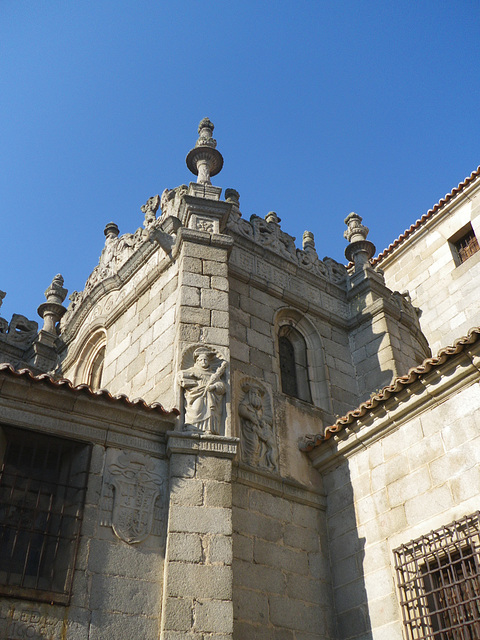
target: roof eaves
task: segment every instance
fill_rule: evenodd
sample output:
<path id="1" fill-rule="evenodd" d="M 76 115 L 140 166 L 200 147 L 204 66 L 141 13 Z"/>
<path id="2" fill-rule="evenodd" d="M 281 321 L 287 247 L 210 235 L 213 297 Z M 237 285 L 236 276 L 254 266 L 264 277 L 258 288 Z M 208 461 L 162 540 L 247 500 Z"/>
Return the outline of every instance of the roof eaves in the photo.
<path id="1" fill-rule="evenodd" d="M 147 404 L 143 399 L 139 398 L 131 400 L 124 394 L 112 395 L 107 389 L 92 390 L 90 386 L 86 384 L 75 385 L 69 380 L 64 378 L 56 379 L 50 375 L 45 373 L 36 375 L 30 370 L 26 368 L 17 370 L 9 364 L 0 364 L 0 373 L 13 376 L 19 378 L 26 378 L 36 383 L 45 383 L 54 388 L 58 389 L 63 388 L 75 393 L 84 393 L 95 399 L 99 398 L 116 403 L 120 403 L 133 408 L 138 408 L 150 412 L 154 411 L 164 416 L 179 416 L 179 411 L 175 408 L 169 411 L 165 409 L 160 403 Z"/>
<path id="2" fill-rule="evenodd" d="M 455 340 L 453 345 L 442 348 L 435 357 L 426 358 L 421 364 L 411 368 L 406 375 L 395 377 L 391 384 L 386 386 L 356 408 L 350 411 L 342 417 L 338 418 L 334 424 L 325 428 L 323 434 L 305 436 L 299 444 L 300 451 L 308 452 L 319 446 L 325 441 L 348 425 L 363 417 L 370 411 L 385 403 L 390 397 L 397 394 L 406 387 L 411 384 L 465 349 L 465 347 L 474 343 L 480 338 L 480 327 L 473 327 L 467 335 Z"/>
<path id="3" fill-rule="evenodd" d="M 446 195 L 426 213 L 406 230 L 384 250 L 371 260 L 371 264 L 375 265 L 379 263 L 418 229 L 424 225 L 435 214 L 444 206 L 463 191 L 463 190 L 480 176 L 480 166 L 478 166 L 476 170 L 475 170 L 461 182 L 450 192 Z"/>

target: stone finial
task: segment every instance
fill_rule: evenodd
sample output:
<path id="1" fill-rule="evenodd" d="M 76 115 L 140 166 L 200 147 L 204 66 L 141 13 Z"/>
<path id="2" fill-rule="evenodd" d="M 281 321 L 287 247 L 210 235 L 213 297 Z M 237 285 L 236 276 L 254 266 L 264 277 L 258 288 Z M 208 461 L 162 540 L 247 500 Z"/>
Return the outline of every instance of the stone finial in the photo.
<path id="1" fill-rule="evenodd" d="M 3 299 L 5 298 L 6 294 L 6 292 L 0 290 L 0 307 L 1 307 L 3 303 Z"/>
<path id="2" fill-rule="evenodd" d="M 104 234 L 106 238 L 111 237 L 118 237 L 119 233 L 119 229 L 115 222 L 110 222 L 105 226 L 104 233 Z"/>
<path id="3" fill-rule="evenodd" d="M 208 147 L 216 148 L 217 144 L 216 140 L 212 136 L 214 128 L 214 124 L 207 118 L 203 118 L 200 122 L 198 128 L 199 137 L 196 143 L 195 147 L 210 146 Z"/>
<path id="4" fill-rule="evenodd" d="M 57 274 L 53 279 L 52 282 L 45 292 L 45 296 L 48 303 L 55 303 L 62 304 L 68 292 L 68 290 L 63 287 L 64 283 L 64 279 L 61 274 Z"/>
<path id="5" fill-rule="evenodd" d="M 345 218 L 344 222 L 348 228 L 344 233 L 344 237 L 351 243 L 362 240 L 366 240 L 369 230 L 366 226 L 362 225 L 362 218 L 356 212 L 352 212 Z"/>
<path id="6" fill-rule="evenodd" d="M 225 201 L 230 202 L 238 207 L 239 207 L 239 202 L 240 194 L 235 189 L 231 188 L 227 188 L 226 190 L 225 188 Z"/>
<path id="7" fill-rule="evenodd" d="M 53 279 L 51 284 L 46 290 L 44 295 L 45 295 L 47 302 L 40 305 L 37 311 L 40 317 L 42 317 L 44 321 L 43 331 L 54 334 L 56 333 L 56 325 L 66 311 L 66 309 L 62 304 L 66 297 L 68 290 L 63 287 L 64 279 L 61 274 L 57 274 Z"/>
<path id="8" fill-rule="evenodd" d="M 303 250 L 310 249 L 315 249 L 315 244 L 314 235 L 312 232 L 308 231 L 304 231 L 303 236 L 302 242 L 302 246 Z"/>
<path id="9" fill-rule="evenodd" d="M 265 221 L 268 223 L 273 223 L 278 224 L 282 221 L 281 220 L 274 211 L 270 211 L 265 217 Z"/>
<path id="10" fill-rule="evenodd" d="M 213 136 L 214 125 L 207 117 L 201 120 L 198 129 L 199 137 L 194 148 L 188 154 L 186 160 L 187 166 L 192 173 L 198 176 L 197 183 L 206 184 L 211 184 L 210 177 L 219 173 L 223 166 L 223 157 L 216 148 L 217 143 Z"/>
<path id="11" fill-rule="evenodd" d="M 354 262 L 355 268 L 355 272 L 365 269 L 369 266 L 369 261 L 375 253 L 375 245 L 366 239 L 369 232 L 368 228 L 362 224 L 362 217 L 352 211 L 344 220 L 348 228 L 344 233 L 344 237 L 350 242 L 345 251 L 345 255 L 348 260 Z"/>

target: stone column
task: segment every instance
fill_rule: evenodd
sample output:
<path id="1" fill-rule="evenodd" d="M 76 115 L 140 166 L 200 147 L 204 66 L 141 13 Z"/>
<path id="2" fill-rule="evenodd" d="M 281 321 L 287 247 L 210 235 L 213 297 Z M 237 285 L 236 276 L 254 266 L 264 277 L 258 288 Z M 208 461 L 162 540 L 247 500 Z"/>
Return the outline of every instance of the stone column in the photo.
<path id="1" fill-rule="evenodd" d="M 238 439 L 199 433 L 184 433 L 175 431 L 168 434 L 167 450 L 170 460 L 170 496 L 163 592 L 161 640 L 201 640 L 208 635 L 213 640 L 227 640 L 233 637 L 232 566 L 232 491 L 231 482 L 232 460 L 236 453 Z"/>

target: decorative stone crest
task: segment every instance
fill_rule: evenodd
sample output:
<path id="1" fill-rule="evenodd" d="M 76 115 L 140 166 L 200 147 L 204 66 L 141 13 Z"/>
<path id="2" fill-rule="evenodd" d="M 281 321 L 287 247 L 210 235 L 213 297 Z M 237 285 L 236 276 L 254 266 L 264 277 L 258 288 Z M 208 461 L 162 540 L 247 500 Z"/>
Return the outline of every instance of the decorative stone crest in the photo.
<path id="1" fill-rule="evenodd" d="M 306 231 L 303 238 L 303 249 L 296 249 L 295 238 L 284 232 L 280 227 L 280 219 L 275 212 L 269 212 L 264 219 L 252 214 L 249 222 L 239 216 L 231 216 L 227 225 L 230 230 L 250 239 L 254 242 L 292 261 L 305 268 L 317 276 L 324 278 L 336 284 L 342 284 L 346 281 L 347 271 L 343 265 L 328 257 L 321 261 L 315 249 L 313 233 Z"/>
<path id="2" fill-rule="evenodd" d="M 221 433 L 224 398 L 226 391 L 225 374 L 227 367 L 227 362 L 221 358 L 213 348 L 204 345 L 196 348 L 193 352 L 193 366 L 180 371 L 177 376 L 177 382 L 183 390 L 185 410 L 184 421 L 184 429 L 203 432 L 217 435 Z"/>
<path id="3" fill-rule="evenodd" d="M 273 425 L 272 404 L 270 396 L 263 384 L 251 378 L 244 378 L 240 385 L 242 396 L 238 408 L 238 412 L 240 423 L 241 449 L 243 461 L 252 466 L 274 471 L 278 471 L 278 460 L 277 447 Z"/>
<path id="4" fill-rule="evenodd" d="M 157 460 L 147 455 L 134 452 L 122 452 L 118 451 L 113 453 L 114 458 L 107 467 L 106 483 L 113 489 L 113 504 L 108 516 L 102 520 L 102 525 L 111 526 L 116 536 L 128 544 L 135 544 L 143 541 L 151 534 L 154 520 L 155 504 L 161 493 L 163 483 L 163 479 L 156 469 Z"/>

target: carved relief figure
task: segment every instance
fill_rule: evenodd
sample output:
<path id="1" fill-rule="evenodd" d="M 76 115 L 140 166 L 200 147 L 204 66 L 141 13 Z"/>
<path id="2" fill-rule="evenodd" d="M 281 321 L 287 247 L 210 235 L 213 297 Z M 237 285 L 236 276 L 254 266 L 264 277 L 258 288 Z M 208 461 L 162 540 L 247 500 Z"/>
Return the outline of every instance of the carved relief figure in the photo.
<path id="1" fill-rule="evenodd" d="M 241 446 L 243 460 L 253 466 L 262 467 L 275 472 L 278 467 L 277 452 L 271 410 L 270 398 L 263 387 L 255 381 L 247 380 L 242 383 L 241 388 L 244 395 L 239 405 L 238 412 L 240 418 L 241 432 Z"/>
<path id="2" fill-rule="evenodd" d="M 226 370 L 227 365 L 226 361 L 219 361 L 215 351 L 206 345 L 196 348 L 193 354 L 194 366 L 179 372 L 177 378 L 178 384 L 184 389 L 185 407 L 185 428 L 192 428 L 209 433 L 216 434 L 220 433 L 223 404 L 223 397 L 226 392 L 226 386 L 222 379 Z"/>
<path id="3" fill-rule="evenodd" d="M 116 536 L 129 544 L 138 543 L 146 539 L 151 534 L 154 519 L 155 503 L 161 492 L 163 479 L 156 469 L 157 460 L 147 455 L 133 452 L 115 452 L 114 460 L 107 466 L 107 483 L 110 488 L 110 493 L 104 500 L 111 502 L 111 488 L 113 488 L 113 504 L 109 510 L 107 517 L 103 519 L 102 525 L 111 526 Z"/>

